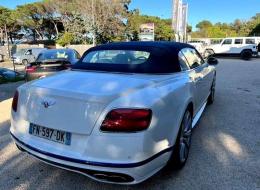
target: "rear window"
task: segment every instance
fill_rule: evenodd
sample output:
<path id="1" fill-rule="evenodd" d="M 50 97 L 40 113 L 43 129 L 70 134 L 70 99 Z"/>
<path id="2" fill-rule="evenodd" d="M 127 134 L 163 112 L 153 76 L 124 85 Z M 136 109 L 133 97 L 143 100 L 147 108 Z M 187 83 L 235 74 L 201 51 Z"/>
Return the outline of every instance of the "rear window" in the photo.
<path id="1" fill-rule="evenodd" d="M 255 39 L 246 39 L 246 44 L 255 44 Z"/>
<path id="2" fill-rule="evenodd" d="M 73 53 L 72 51 L 60 50 L 49 50 L 45 51 L 41 52 L 41 53 L 37 59 L 37 61 L 55 60 L 60 60 L 64 59 L 67 60 L 71 60 L 73 57 Z"/>
<path id="3" fill-rule="evenodd" d="M 235 44 L 243 44 L 243 39 L 235 39 Z"/>
<path id="4" fill-rule="evenodd" d="M 178 58 L 179 49 L 180 44 L 176 44 L 168 42 L 124 42 L 120 43 L 113 43 L 99 46 L 91 48 L 85 52 L 83 56 L 76 64 L 72 66 L 72 70 L 89 70 L 99 72 L 99 71 L 104 72 L 129 73 L 136 73 L 157 74 L 172 73 L 181 71 L 181 70 Z"/>
<path id="5" fill-rule="evenodd" d="M 100 50 L 98 51 L 94 51 L 87 54 L 84 58 L 82 62 L 84 63 L 95 64 L 120 64 L 135 65 L 145 63 L 149 58 L 151 53 L 143 51 L 122 50 Z"/>

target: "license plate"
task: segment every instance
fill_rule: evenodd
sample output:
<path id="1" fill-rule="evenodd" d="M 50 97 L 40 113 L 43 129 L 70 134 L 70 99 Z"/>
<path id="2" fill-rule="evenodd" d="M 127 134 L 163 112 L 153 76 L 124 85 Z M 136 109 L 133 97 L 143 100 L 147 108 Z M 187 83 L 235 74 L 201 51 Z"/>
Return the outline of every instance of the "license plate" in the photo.
<path id="1" fill-rule="evenodd" d="M 68 145 L 72 144 L 71 143 L 71 133 L 58 130 L 52 129 L 45 127 L 34 124 L 31 123 L 29 129 L 29 134 L 46 139 L 63 144 Z"/>

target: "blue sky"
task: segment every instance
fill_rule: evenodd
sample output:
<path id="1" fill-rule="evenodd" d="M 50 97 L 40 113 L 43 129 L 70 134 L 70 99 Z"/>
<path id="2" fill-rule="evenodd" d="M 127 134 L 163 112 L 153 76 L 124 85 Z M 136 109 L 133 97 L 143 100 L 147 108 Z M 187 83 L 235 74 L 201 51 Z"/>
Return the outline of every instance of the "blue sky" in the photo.
<path id="1" fill-rule="evenodd" d="M 237 18 L 245 20 L 249 19 L 257 13 L 260 13 L 260 0 L 203 0 L 205 1 L 197 0 L 183 0 L 189 3 L 189 15 L 188 20 L 189 24 L 194 26 L 200 21 L 206 19 L 212 21 L 213 23 L 218 22 L 232 22 Z M 144 14 L 162 17 L 163 18 L 170 18 L 171 16 L 172 0 L 132 0 L 130 7 L 132 9 L 136 8 L 140 9 L 141 13 Z M 11 8 L 15 8 L 15 6 L 36 1 L 37 0 L 0 0 L 0 5 L 5 6 Z"/>
<path id="2" fill-rule="evenodd" d="M 237 18 L 244 20 L 248 20 L 257 13 L 260 13 L 260 0 L 201 0 L 183 0 L 189 4 L 189 9 L 188 20 L 189 24 L 195 26 L 200 21 L 206 19 L 212 21 L 213 23 L 220 22 L 233 22 Z M 139 8 L 142 14 L 153 15 L 159 16 L 165 18 L 171 18 L 172 0 L 132 0 L 131 8 Z"/>

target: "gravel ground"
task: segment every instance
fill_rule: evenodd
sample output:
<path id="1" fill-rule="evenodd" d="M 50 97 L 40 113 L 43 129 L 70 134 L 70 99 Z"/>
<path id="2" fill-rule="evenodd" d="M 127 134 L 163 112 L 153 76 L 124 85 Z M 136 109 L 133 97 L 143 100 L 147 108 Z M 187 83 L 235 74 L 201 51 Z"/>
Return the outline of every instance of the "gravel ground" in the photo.
<path id="1" fill-rule="evenodd" d="M 216 99 L 215 103 L 207 108 L 194 131 L 192 146 L 189 159 L 184 169 L 180 172 L 163 170 L 147 181 L 141 184 L 133 186 L 126 186 L 112 185 L 95 182 L 81 175 L 52 167 L 40 162 L 17 150 L 8 133 L 10 124 L 9 118 L 11 99 L 9 99 L 12 95 L 16 86 L 21 83 L 9 85 L 0 86 L 0 172 L 0 189 L 100 189 L 166 189 L 191 189 L 196 190 L 211 189 L 232 190 L 230 189 L 249 190 L 260 190 L 260 60 L 256 59 L 249 61 L 242 61 L 238 59 L 221 59 L 218 68 L 218 74 Z"/>
<path id="2" fill-rule="evenodd" d="M 3 67 L 3 68 L 7 68 L 13 70 L 14 69 L 13 64 L 13 63 L 9 61 L 4 61 L 6 62 L 0 62 L 0 68 Z M 16 71 L 20 72 L 24 72 L 25 66 L 23 65 L 15 65 L 15 67 Z"/>

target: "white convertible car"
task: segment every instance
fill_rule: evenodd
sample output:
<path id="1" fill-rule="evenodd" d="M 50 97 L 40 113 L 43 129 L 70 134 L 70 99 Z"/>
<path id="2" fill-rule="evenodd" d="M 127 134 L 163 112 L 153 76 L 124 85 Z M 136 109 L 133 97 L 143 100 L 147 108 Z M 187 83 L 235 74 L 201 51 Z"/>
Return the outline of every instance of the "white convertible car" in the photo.
<path id="1" fill-rule="evenodd" d="M 166 166 L 174 166 L 178 169 L 182 168 L 186 162 L 191 144 L 192 129 L 199 119 L 207 103 L 212 103 L 214 99 L 216 75 L 215 65 L 219 62 L 212 56 L 205 62 L 201 56 L 191 45 L 171 42 L 127 42 L 102 45 L 89 49 L 75 66 L 70 70 L 61 72 L 55 75 L 24 84 L 17 89 L 13 99 L 11 125 L 10 133 L 19 149 L 48 164 L 72 171 L 80 173 L 98 181 L 123 184 L 135 184 L 144 181 Z"/>

